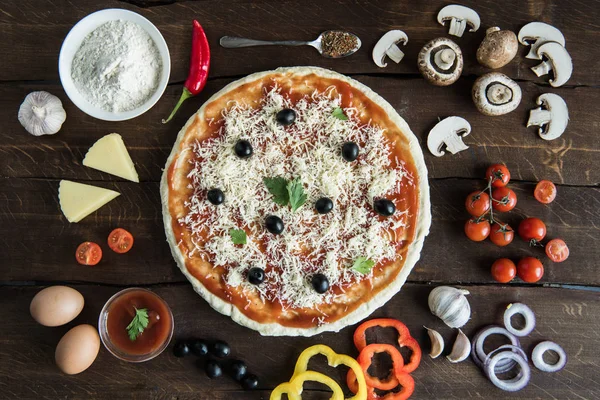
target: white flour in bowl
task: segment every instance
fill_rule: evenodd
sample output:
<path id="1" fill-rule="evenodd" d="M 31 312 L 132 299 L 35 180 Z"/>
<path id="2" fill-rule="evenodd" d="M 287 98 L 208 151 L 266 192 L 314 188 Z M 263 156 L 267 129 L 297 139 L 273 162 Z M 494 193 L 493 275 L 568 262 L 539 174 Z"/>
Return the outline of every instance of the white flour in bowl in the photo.
<path id="1" fill-rule="evenodd" d="M 92 104 L 107 111 L 116 112 L 125 112 L 139 107 L 151 97 L 157 88 L 161 73 L 162 63 L 158 49 L 153 40 L 143 28 L 134 22 L 122 20 L 117 20 L 104 23 L 86 36 L 76 53 L 72 62 L 72 78 L 79 92 Z"/>

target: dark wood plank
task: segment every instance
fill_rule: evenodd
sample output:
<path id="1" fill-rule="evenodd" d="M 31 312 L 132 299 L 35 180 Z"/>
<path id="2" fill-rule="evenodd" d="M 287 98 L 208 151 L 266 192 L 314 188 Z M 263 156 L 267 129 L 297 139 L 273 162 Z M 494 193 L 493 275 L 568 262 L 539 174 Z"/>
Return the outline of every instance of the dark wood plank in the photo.
<path id="1" fill-rule="evenodd" d="M 404 79 L 362 76 L 356 78 L 386 98 L 407 121 L 421 142 L 431 179 L 452 177 L 480 178 L 490 162 L 508 162 L 514 180 L 536 181 L 542 179 L 573 185 L 598 185 L 600 181 L 600 169 L 594 167 L 600 153 L 600 143 L 594 135 L 594 127 L 600 123 L 592 108 L 600 94 L 600 88 L 555 89 L 549 90 L 530 83 L 520 83 L 524 93 L 522 103 L 516 111 L 500 117 L 486 117 L 478 112 L 472 102 L 470 92 L 473 79 L 464 79 L 447 89 L 429 85 L 422 79 Z M 143 181 L 158 181 L 162 170 L 178 131 L 207 98 L 232 80 L 212 80 L 200 97 L 189 100 L 170 124 L 164 125 L 159 121 L 169 113 L 180 94 L 180 85 L 169 86 L 165 95 L 152 110 L 133 120 L 121 122 L 99 121 L 82 113 L 66 97 L 59 85 L 0 84 L 0 119 L 5 121 L 0 132 L 0 152 L 8 162 L 0 164 L 0 176 L 84 179 L 114 179 L 106 175 L 81 166 L 81 162 L 89 147 L 99 138 L 111 132 L 120 132 L 123 136 Z M 16 120 L 17 105 L 32 90 L 46 90 L 59 96 L 64 102 L 67 113 L 67 120 L 58 134 L 44 137 L 31 137 Z M 563 137 L 552 141 L 540 139 L 535 128 L 526 128 L 529 110 L 535 107 L 535 99 L 545 91 L 560 94 L 569 105 L 571 121 Z M 469 149 L 455 155 L 448 153 L 440 158 L 432 156 L 425 145 L 428 132 L 439 119 L 452 115 L 460 115 L 472 124 L 472 133 L 464 139 Z"/>
<path id="2" fill-rule="evenodd" d="M 261 1 L 181 1 L 174 4 L 170 1 L 106 1 L 101 4 L 90 0 L 73 2 L 59 1 L 47 5 L 31 0 L 16 2 L 4 2 L 0 8 L 0 25 L 4 37 L 0 44 L 0 80 L 58 80 L 57 61 L 61 43 L 72 26 L 86 15 L 101 8 L 126 8 L 140 13 L 156 24 L 163 34 L 170 48 L 173 65 L 172 81 L 183 81 L 187 73 L 191 25 L 190 20 L 195 17 L 203 24 L 210 41 L 213 57 L 211 73 L 213 77 L 240 75 L 281 66 L 302 65 L 316 65 L 335 69 L 344 73 L 416 74 L 417 51 L 428 41 L 438 36 L 447 36 L 447 29 L 436 22 L 437 12 L 449 2 L 438 0 L 418 3 L 394 1 L 360 2 L 339 1 L 325 3 L 317 0 L 289 3 Z M 485 33 L 486 27 L 497 25 L 517 32 L 525 24 L 532 21 L 543 21 L 557 26 L 563 33 L 575 64 L 574 74 L 568 85 L 596 85 L 600 78 L 600 40 L 596 22 L 600 16 L 600 4 L 597 0 L 585 2 L 573 0 L 534 0 L 524 5 L 522 1 L 512 0 L 503 2 L 466 0 L 460 3 L 475 9 L 481 17 L 482 27 L 475 33 L 468 33 L 456 39 L 465 54 L 465 75 L 481 74 L 486 70 L 475 62 L 475 52 Z M 225 34 L 265 39 L 313 39 L 322 31 L 335 28 L 351 30 L 361 37 L 364 48 L 354 56 L 345 60 L 328 60 L 321 57 L 312 48 L 284 49 L 276 47 L 229 50 L 220 47 L 217 40 Z M 371 50 L 382 34 L 392 29 L 402 29 L 409 35 L 409 42 L 405 49 L 406 57 L 400 65 L 391 65 L 384 69 L 379 68 L 371 61 Z M 502 70 L 512 77 L 544 83 L 548 78 L 537 78 L 529 69 L 536 62 L 524 59 L 527 49 L 520 47 L 517 59 Z M 15 51 L 14 43 L 19 45 L 19 51 Z M 155 6 L 145 8 L 136 5 Z"/>
<path id="3" fill-rule="evenodd" d="M 91 183 L 119 191 L 123 195 L 78 224 L 69 224 L 61 214 L 57 201 L 58 180 L 2 179 L 0 183 L 0 264 L 6 266 L 0 270 L 0 281 L 79 281 L 118 284 L 149 284 L 186 281 L 174 263 L 164 236 L 158 185 L 154 183 L 113 183 L 106 181 Z M 483 188 L 485 180 L 450 180 L 431 180 L 431 190 L 433 221 L 430 236 L 426 239 L 421 259 L 410 276 L 410 281 L 427 282 L 493 282 L 488 270 L 495 259 L 501 257 L 518 258 L 530 255 L 543 258 L 547 273 L 541 283 L 573 283 L 587 285 L 600 285 L 597 267 L 600 251 L 597 245 L 600 235 L 598 224 L 600 205 L 600 189 L 561 186 L 556 200 L 548 206 L 538 203 L 532 196 L 534 185 L 527 183 L 511 184 L 519 199 L 516 210 L 501 217 L 515 228 L 524 216 L 537 216 L 547 223 L 548 238 L 562 237 L 568 244 L 571 252 L 570 258 L 562 264 L 553 264 L 546 259 L 542 249 L 529 247 L 527 243 L 518 238 L 509 246 L 500 249 L 490 242 L 472 243 L 463 234 L 463 224 L 469 217 L 464 208 L 464 201 L 469 192 Z M 125 255 L 118 255 L 105 248 L 103 261 L 97 267 L 81 267 L 74 259 L 75 248 L 81 242 L 89 240 L 104 244 L 110 231 L 120 225 L 134 233 L 136 241 L 133 250 Z"/>
<path id="4" fill-rule="evenodd" d="M 209 339 L 226 339 L 232 346 L 233 356 L 246 360 L 251 371 L 261 376 L 261 392 L 245 393 L 229 378 L 209 380 L 195 367 L 193 358 L 177 359 L 168 350 L 152 361 L 137 365 L 119 361 L 102 348 L 96 362 L 84 373 L 74 376 L 61 375 L 54 364 L 54 349 L 61 336 L 72 326 L 82 323 L 96 324 L 98 314 L 104 302 L 119 289 L 109 287 L 77 285 L 86 300 L 84 311 L 75 321 L 64 327 L 48 328 L 36 324 L 28 314 L 29 301 L 41 287 L 0 287 L 0 306 L 3 311 L 2 356 L 0 360 L 0 382 L 3 398 L 12 399 L 65 398 L 110 398 L 251 399 L 268 398 L 269 390 L 290 377 L 296 357 L 304 348 L 316 343 L 326 343 L 337 351 L 357 356 L 351 340 L 353 329 L 347 328 L 338 333 L 327 333 L 312 338 L 262 337 L 255 332 L 240 326 L 213 310 L 186 285 L 161 286 L 152 288 L 170 304 L 175 318 L 175 338 L 201 337 Z M 417 384 L 413 399 L 486 398 L 521 398 L 590 399 L 600 397 L 600 384 L 598 377 L 600 340 L 596 309 L 600 306 L 600 298 L 597 293 L 554 289 L 516 288 L 511 290 L 501 287 L 469 286 L 472 318 L 463 331 L 470 337 L 482 326 L 492 323 L 501 323 L 501 315 L 507 303 L 518 301 L 528 304 L 537 315 L 537 328 L 530 336 L 521 340 L 527 354 L 541 340 L 553 340 L 564 347 L 570 359 L 562 372 L 549 374 L 538 371 L 532 366 L 532 378 L 529 387 L 513 395 L 502 392 L 490 383 L 470 360 L 454 365 L 443 358 L 432 360 L 428 357 L 429 343 L 422 324 L 439 330 L 446 340 L 449 352 L 456 333 L 429 313 L 426 300 L 431 286 L 408 284 L 392 301 L 374 313 L 373 317 L 395 317 L 405 322 L 425 352 L 420 368 L 412 374 Z M 339 377 L 343 376 L 343 369 L 324 368 L 322 357 L 311 362 L 311 367 Z M 388 341 L 393 338 L 383 331 L 377 338 Z"/>

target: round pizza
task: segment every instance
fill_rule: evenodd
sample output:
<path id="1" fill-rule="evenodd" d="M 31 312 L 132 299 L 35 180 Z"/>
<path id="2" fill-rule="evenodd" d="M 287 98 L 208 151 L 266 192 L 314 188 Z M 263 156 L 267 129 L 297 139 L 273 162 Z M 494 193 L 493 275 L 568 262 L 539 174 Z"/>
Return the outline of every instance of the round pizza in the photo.
<path id="1" fill-rule="evenodd" d="M 313 335 L 323 331 L 337 331 L 366 317 L 398 292 L 418 259 L 431 220 L 427 173 L 419 143 L 407 124 L 386 101 L 363 84 L 335 72 L 315 67 L 294 67 L 253 74 L 228 85 L 209 99 L 181 130 L 166 165 L 161 184 L 161 194 L 166 235 L 177 264 L 196 290 L 212 307 L 236 321 L 265 335 Z"/>

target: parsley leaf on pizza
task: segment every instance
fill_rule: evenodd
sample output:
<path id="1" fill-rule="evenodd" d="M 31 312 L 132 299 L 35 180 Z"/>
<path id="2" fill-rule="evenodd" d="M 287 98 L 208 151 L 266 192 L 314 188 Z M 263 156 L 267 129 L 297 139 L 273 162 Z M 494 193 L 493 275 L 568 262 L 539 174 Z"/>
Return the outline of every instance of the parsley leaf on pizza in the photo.
<path id="1" fill-rule="evenodd" d="M 241 245 L 246 244 L 247 240 L 247 236 L 245 231 L 240 229 L 230 229 L 229 234 L 232 239 L 233 243 L 237 245 Z"/>
<path id="2" fill-rule="evenodd" d="M 287 190 L 289 194 L 289 202 L 293 212 L 294 212 L 299 208 L 305 203 L 307 199 L 307 195 L 304 191 L 304 189 L 298 177 L 287 184 Z"/>
<path id="3" fill-rule="evenodd" d="M 344 113 L 343 109 L 340 107 L 338 107 L 334 109 L 332 113 L 332 116 L 340 120 L 344 120 L 344 121 L 348 120 L 348 118 Z"/>
<path id="4" fill-rule="evenodd" d="M 364 257 L 358 257 L 355 261 L 352 267 L 354 270 L 362 274 L 368 274 L 376 263 L 372 260 L 368 259 Z"/>
<path id="5" fill-rule="evenodd" d="M 274 202 L 280 205 L 284 206 L 288 204 L 290 200 L 288 189 L 288 181 L 284 178 L 280 177 L 276 177 L 272 178 L 264 177 L 263 181 L 268 190 L 273 196 Z"/>

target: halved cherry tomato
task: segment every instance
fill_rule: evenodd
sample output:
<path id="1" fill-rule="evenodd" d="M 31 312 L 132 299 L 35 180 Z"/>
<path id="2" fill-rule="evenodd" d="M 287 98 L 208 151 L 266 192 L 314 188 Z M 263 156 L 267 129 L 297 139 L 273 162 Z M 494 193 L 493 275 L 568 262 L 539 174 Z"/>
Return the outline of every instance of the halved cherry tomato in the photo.
<path id="1" fill-rule="evenodd" d="M 98 264 L 102 258 L 102 251 L 99 245 L 93 242 L 84 242 L 79 245 L 76 251 L 76 259 L 80 264 L 85 265 L 93 266 Z"/>
<path id="2" fill-rule="evenodd" d="M 557 263 L 565 261 L 569 256 L 570 252 L 568 247 L 565 242 L 561 239 L 553 239 L 546 244 L 545 249 L 546 254 L 552 261 Z"/>
<path id="3" fill-rule="evenodd" d="M 532 246 L 539 242 L 545 237 L 546 233 L 546 227 L 543 221 L 538 218 L 526 218 L 519 223 L 518 231 L 519 235 L 523 240 L 531 242 Z"/>
<path id="4" fill-rule="evenodd" d="M 542 277 L 544 273 L 543 265 L 539 259 L 532 257 L 526 257 L 518 261 L 517 268 L 517 275 L 524 281 L 530 283 L 534 283 L 539 281 Z"/>
<path id="5" fill-rule="evenodd" d="M 108 239 L 108 245 L 114 252 L 122 254 L 127 252 L 131 249 L 133 245 L 134 239 L 131 233 L 121 228 L 117 228 L 110 233 Z"/>
<path id="6" fill-rule="evenodd" d="M 541 180 L 536 186 L 534 192 L 534 196 L 539 203 L 547 204 L 551 203 L 555 198 L 557 194 L 557 189 L 555 185 L 551 181 L 547 180 Z"/>
<path id="7" fill-rule="evenodd" d="M 492 164 L 486 171 L 486 178 L 488 181 L 492 178 L 492 187 L 498 188 L 499 187 L 503 187 L 507 185 L 510 180 L 511 175 L 506 165 L 502 164 Z"/>
<path id="8" fill-rule="evenodd" d="M 477 242 L 485 240 L 489 236 L 490 232 L 490 223 L 486 220 L 477 221 L 475 217 L 466 222 L 464 229 L 467 237 L 471 240 Z"/>
<path id="9" fill-rule="evenodd" d="M 512 228 L 508 224 L 504 224 L 494 223 L 491 227 L 489 238 L 495 245 L 503 247 L 511 243 L 514 238 L 514 232 Z"/>
<path id="10" fill-rule="evenodd" d="M 507 283 L 511 281 L 516 275 L 517 269 L 513 261 L 506 258 L 502 258 L 495 261 L 492 266 L 491 271 L 493 277 L 497 282 L 502 283 Z"/>
<path id="11" fill-rule="evenodd" d="M 511 210 L 516 206 L 517 202 L 517 197 L 514 191 L 506 187 L 501 187 L 493 190 L 492 195 L 492 207 L 496 210 L 500 212 L 507 212 Z"/>
<path id="12" fill-rule="evenodd" d="M 489 210 L 490 206 L 490 199 L 488 194 L 484 192 L 480 192 L 476 191 L 469 194 L 465 202 L 465 206 L 468 212 L 472 215 L 477 217 L 483 215 Z"/>

